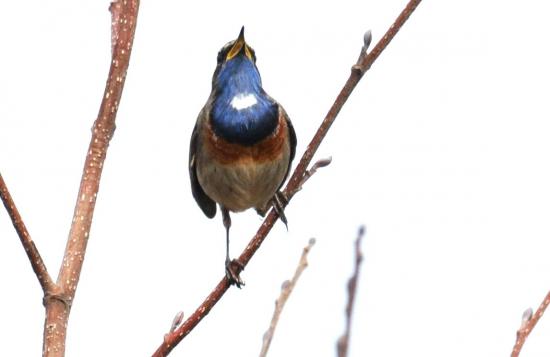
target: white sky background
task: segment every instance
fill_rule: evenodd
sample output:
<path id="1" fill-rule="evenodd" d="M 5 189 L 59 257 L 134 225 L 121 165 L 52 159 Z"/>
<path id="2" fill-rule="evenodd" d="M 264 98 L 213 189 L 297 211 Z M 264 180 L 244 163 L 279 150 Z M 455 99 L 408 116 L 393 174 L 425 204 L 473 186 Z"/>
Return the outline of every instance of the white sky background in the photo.
<path id="1" fill-rule="evenodd" d="M 355 90 L 316 156 L 333 156 L 333 164 L 312 178 L 288 207 L 289 233 L 279 222 L 243 274 L 244 289 L 232 288 L 204 321 L 174 350 L 173 356 L 257 356 L 282 282 L 291 276 L 303 247 L 312 236 L 318 240 L 310 255 L 310 264 L 288 303 L 271 348 L 271 356 L 335 356 L 335 342 L 344 329 L 345 285 L 352 269 L 353 244 L 359 224 L 368 226 L 363 248 L 365 256 L 353 324 L 351 356 L 509 356 L 524 309 L 537 307 L 550 287 L 550 216 L 549 115 L 550 57 L 547 1 L 424 1 Z M 117 129 L 105 165 L 88 250 L 69 325 L 68 356 L 148 356 L 156 349 L 179 309 L 190 315 L 223 275 L 224 232 L 220 216 L 207 220 L 191 197 L 187 168 L 188 142 L 197 115 L 209 95 L 217 51 L 245 25 L 247 41 L 255 48 L 265 90 L 285 106 L 297 130 L 299 157 L 345 81 L 360 49 L 364 30 L 373 29 L 373 46 L 405 5 L 405 0 L 305 2 L 187 2 L 143 0 L 128 76 L 117 119 Z M 0 4 L 0 170 L 51 273 L 56 277 L 66 241 L 91 128 L 99 108 L 110 60 L 110 18 L 107 1 L 11 1 Z M 37 356 L 41 352 L 43 315 L 41 290 L 5 211 L 0 212 L 0 356 Z M 252 211 L 233 216 L 231 256 L 238 255 L 262 221 Z M 523 357 L 549 355 L 550 316 L 543 318 L 524 347 Z"/>

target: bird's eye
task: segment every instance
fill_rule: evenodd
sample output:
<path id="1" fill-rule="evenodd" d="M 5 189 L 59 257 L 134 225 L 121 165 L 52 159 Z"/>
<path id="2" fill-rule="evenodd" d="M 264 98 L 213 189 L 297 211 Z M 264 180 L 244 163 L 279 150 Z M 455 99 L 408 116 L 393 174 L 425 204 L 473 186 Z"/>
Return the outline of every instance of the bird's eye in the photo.
<path id="1" fill-rule="evenodd" d="M 218 64 L 222 62 L 225 57 L 223 53 L 223 50 L 220 50 L 218 53 L 217 58 L 217 62 Z"/>
<path id="2" fill-rule="evenodd" d="M 217 63 L 220 64 L 224 62 L 226 59 L 228 51 L 229 52 L 233 45 L 235 41 L 231 41 L 227 43 L 219 50 L 217 57 Z"/>
<path id="3" fill-rule="evenodd" d="M 256 61 L 256 57 L 255 52 L 252 48 L 248 46 L 248 48 L 251 54 L 253 62 L 255 63 Z"/>

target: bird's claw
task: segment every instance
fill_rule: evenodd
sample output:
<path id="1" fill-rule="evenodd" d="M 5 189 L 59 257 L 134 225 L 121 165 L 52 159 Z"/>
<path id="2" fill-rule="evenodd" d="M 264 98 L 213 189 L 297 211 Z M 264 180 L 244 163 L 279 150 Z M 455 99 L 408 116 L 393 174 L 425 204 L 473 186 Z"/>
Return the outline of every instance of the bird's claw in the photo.
<path id="1" fill-rule="evenodd" d="M 272 202 L 272 204 L 273 208 L 278 215 L 280 219 L 285 225 L 288 231 L 288 222 L 286 217 L 284 211 L 285 206 L 288 204 L 288 200 L 284 193 L 281 191 L 277 191 L 273 197 Z"/>
<path id="2" fill-rule="evenodd" d="M 245 285 L 243 281 L 240 277 L 240 272 L 244 269 L 244 265 L 237 259 L 230 260 L 232 261 L 227 260 L 225 265 L 226 277 L 231 285 L 234 285 L 240 288 Z"/>

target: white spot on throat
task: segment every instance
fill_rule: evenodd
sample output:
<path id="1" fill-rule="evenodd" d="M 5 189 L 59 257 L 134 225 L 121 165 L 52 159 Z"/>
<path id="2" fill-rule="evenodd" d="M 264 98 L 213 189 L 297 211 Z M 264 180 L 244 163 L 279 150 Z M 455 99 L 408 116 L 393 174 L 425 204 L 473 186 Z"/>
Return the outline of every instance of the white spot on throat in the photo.
<path id="1" fill-rule="evenodd" d="M 257 104 L 257 99 L 255 95 L 251 93 L 240 93 L 233 97 L 230 104 L 234 109 L 238 110 L 242 110 L 253 106 Z"/>

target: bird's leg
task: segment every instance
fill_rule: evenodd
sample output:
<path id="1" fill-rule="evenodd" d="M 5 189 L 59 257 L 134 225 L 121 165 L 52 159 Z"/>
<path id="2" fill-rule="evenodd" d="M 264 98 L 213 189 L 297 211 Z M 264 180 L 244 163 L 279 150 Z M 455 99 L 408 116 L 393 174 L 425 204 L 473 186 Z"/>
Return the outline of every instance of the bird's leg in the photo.
<path id="1" fill-rule="evenodd" d="M 242 264 L 238 259 L 230 260 L 229 255 L 229 230 L 231 225 L 231 221 L 229 212 L 226 208 L 222 206 L 221 208 L 223 221 L 224 226 L 226 230 L 226 255 L 225 266 L 226 276 L 230 283 L 236 285 L 239 289 L 244 284 L 239 275 L 244 268 Z"/>

